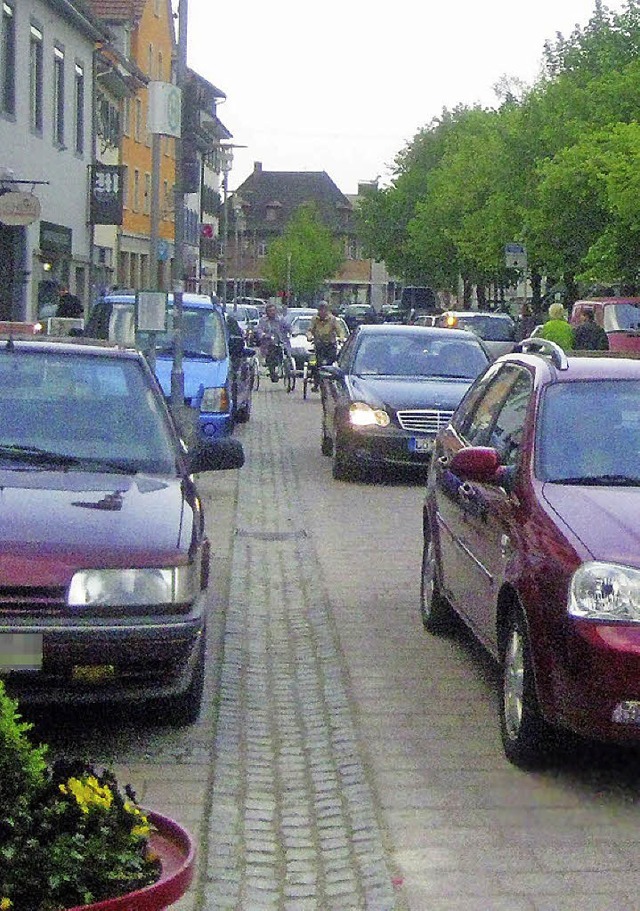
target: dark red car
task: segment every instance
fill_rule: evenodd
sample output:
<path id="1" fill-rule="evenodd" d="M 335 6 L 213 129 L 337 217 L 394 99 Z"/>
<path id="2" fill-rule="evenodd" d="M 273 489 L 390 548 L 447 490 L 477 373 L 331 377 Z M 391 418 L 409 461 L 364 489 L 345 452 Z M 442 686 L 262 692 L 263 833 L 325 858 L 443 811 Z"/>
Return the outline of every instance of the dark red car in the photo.
<path id="1" fill-rule="evenodd" d="M 424 549 L 421 586 L 421 605 L 424 627 L 433 632 L 445 631 L 457 614 L 501 665 L 500 725 L 505 753 L 514 764 L 529 766 L 543 759 L 561 728 L 601 741 L 640 744 L 640 360 L 611 356 L 567 357 L 555 344 L 532 338 L 492 365 L 470 388 L 447 427 L 438 436 L 429 475 L 424 510 Z"/>

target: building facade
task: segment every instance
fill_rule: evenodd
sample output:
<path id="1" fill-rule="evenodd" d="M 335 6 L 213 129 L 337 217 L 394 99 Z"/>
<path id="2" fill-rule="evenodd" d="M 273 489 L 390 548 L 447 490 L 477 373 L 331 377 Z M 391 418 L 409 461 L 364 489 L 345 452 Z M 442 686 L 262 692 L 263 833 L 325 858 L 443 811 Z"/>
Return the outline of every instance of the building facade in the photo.
<path id="1" fill-rule="evenodd" d="M 88 228 L 88 176 L 93 157 L 93 104 L 92 93 L 95 44 L 109 41 L 105 30 L 84 6 L 67 0 L 3 0 L 0 48 L 0 208 L 4 214 L 0 218 L 0 319 L 35 319 L 43 306 L 55 306 L 59 287 L 66 286 L 86 303 L 89 295 L 91 234 Z M 1 197 L 20 193 L 28 210 L 31 196 L 31 218 L 7 211 Z M 19 197 L 10 196 L 19 208 Z"/>

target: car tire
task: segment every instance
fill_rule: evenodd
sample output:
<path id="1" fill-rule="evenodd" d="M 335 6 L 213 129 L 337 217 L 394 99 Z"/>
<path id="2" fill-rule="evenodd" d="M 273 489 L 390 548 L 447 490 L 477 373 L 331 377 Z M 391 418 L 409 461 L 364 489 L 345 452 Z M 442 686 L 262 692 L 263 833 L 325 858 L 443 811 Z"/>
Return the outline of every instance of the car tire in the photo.
<path id="1" fill-rule="evenodd" d="M 163 707 L 170 724 L 177 726 L 184 726 L 196 723 L 199 717 L 203 697 L 206 662 L 206 630 L 203 630 L 201 640 L 200 652 L 193 674 L 192 679 L 187 690 L 178 696 L 167 699 Z"/>
<path id="2" fill-rule="evenodd" d="M 508 615 L 501 651 L 500 729 L 504 752 L 508 760 L 518 767 L 529 769 L 542 765 L 553 745 L 553 730 L 543 717 L 536 694 L 531 651 L 525 620 L 521 609 L 514 605 Z"/>
<path id="3" fill-rule="evenodd" d="M 424 541 L 421 574 L 420 601 L 421 618 L 425 630 L 435 635 L 441 635 L 451 632 L 454 627 L 456 618 L 455 613 L 441 592 L 437 574 L 437 566 L 434 541 L 430 538 Z"/>

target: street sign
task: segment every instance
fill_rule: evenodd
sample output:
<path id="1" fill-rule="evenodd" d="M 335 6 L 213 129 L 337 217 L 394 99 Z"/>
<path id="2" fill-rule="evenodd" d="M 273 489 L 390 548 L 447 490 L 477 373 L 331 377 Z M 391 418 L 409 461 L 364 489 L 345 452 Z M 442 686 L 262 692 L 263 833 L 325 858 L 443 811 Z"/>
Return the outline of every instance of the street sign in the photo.
<path id="1" fill-rule="evenodd" d="M 525 247 L 516 243 L 507 243 L 504 248 L 505 256 L 505 266 L 508 268 L 522 269 L 526 271 L 527 267 L 527 255 Z"/>
<path id="2" fill-rule="evenodd" d="M 167 292 L 161 291 L 139 291 L 136 296 L 137 312 L 137 329 L 141 331 L 147 331 L 162 332 L 166 331 L 167 323 Z"/>
<path id="3" fill-rule="evenodd" d="M 148 127 L 149 133 L 181 137 L 181 90 L 175 84 L 156 81 L 149 82 L 148 91 L 149 104 L 148 111 Z"/>

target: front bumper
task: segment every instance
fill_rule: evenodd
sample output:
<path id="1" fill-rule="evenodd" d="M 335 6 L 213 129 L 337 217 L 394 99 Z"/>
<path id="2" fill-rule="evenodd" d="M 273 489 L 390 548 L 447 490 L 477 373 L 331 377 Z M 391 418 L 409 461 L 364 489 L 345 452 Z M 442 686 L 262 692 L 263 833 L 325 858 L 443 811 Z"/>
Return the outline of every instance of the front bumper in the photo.
<path id="1" fill-rule="evenodd" d="M 430 462 L 436 435 L 413 434 L 391 425 L 386 428 L 354 428 L 349 425 L 342 428 L 339 434 L 339 440 L 346 457 L 364 466 L 400 466 L 427 467 Z"/>
<path id="2" fill-rule="evenodd" d="M 163 698 L 182 694 L 187 690 L 199 663 L 206 635 L 205 606 L 206 595 L 202 593 L 186 614 L 74 619 L 53 617 L 7 622 L 0 618 L 0 632 L 34 633 L 42 636 L 42 665 L 38 670 L 13 670 L 2 675 L 8 694 L 20 701 L 32 705 L 110 703 L 137 703 L 152 698 Z"/>

